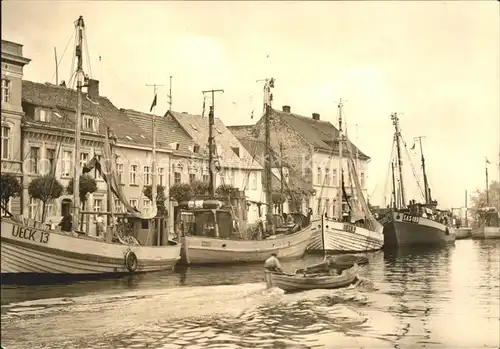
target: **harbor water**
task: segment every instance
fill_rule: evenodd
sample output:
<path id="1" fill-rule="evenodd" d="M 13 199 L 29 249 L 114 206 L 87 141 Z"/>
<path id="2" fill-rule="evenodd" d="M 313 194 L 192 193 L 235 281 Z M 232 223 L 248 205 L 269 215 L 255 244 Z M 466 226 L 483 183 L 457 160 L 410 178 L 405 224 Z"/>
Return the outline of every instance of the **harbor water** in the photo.
<path id="1" fill-rule="evenodd" d="M 38 286 L 2 286 L 1 341 L 5 349 L 24 348 L 266 348 L 500 348 L 500 241 L 460 240 L 447 248 L 394 253 L 380 252 L 368 254 L 371 263 L 362 268 L 358 284 L 339 290 L 317 290 L 286 295 L 279 289 L 266 290 L 262 265 L 248 265 L 217 267 L 193 267 L 183 271 L 147 274 L 112 280 L 79 282 Z M 320 260 L 319 256 L 305 256 L 302 260 L 286 262 L 283 266 L 290 270 Z"/>

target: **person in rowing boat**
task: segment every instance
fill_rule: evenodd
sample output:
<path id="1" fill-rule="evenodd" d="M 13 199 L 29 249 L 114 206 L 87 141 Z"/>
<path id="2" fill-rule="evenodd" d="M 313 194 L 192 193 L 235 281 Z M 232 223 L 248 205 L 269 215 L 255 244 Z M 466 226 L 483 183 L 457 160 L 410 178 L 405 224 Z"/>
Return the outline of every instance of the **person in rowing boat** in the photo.
<path id="1" fill-rule="evenodd" d="M 265 270 L 265 278 L 266 280 L 267 288 L 272 288 L 272 280 L 271 273 L 279 273 L 284 274 L 284 272 L 282 268 L 278 258 L 277 259 L 277 254 L 275 251 L 265 262 L 264 266 Z"/>

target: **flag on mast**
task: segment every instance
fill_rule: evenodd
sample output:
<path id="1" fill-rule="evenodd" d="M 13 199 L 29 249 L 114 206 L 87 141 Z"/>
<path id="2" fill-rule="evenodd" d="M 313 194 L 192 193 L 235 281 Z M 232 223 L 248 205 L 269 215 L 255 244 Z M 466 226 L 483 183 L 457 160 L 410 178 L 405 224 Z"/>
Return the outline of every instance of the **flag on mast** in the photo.
<path id="1" fill-rule="evenodd" d="M 157 105 L 157 94 L 155 94 L 155 96 L 150 108 L 150 112 L 152 112 L 153 108 Z"/>

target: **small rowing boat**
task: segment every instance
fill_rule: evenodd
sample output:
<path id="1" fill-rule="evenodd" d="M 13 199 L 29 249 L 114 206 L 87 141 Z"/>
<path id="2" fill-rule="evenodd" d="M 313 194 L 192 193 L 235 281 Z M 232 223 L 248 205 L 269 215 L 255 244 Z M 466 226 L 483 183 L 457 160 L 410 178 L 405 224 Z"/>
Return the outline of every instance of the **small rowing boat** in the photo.
<path id="1" fill-rule="evenodd" d="M 334 289 L 348 286 L 356 281 L 357 279 L 359 268 L 357 264 L 354 264 L 351 268 L 343 270 L 340 275 L 334 275 L 322 273 L 318 274 L 286 274 L 276 273 L 265 271 L 270 274 L 272 286 L 278 287 L 286 292 L 297 292 L 316 289 Z"/>

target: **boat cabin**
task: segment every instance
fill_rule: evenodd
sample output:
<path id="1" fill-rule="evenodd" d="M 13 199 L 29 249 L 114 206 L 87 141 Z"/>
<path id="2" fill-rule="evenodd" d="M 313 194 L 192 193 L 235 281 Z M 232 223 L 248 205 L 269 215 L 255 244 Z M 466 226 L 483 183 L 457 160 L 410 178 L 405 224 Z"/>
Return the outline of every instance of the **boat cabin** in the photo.
<path id="1" fill-rule="evenodd" d="M 238 220 L 235 218 L 230 209 L 224 208 L 222 202 L 217 200 L 192 200 L 185 202 L 180 202 L 179 207 L 178 230 L 182 235 L 201 236 L 217 238 L 231 238 L 235 235 L 240 235 Z"/>
<path id="2" fill-rule="evenodd" d="M 494 207 L 484 207 L 486 208 L 482 208 L 477 211 L 478 221 L 478 225 L 480 226 L 491 227 L 499 227 L 500 225 L 500 214 L 496 208 Z"/>

